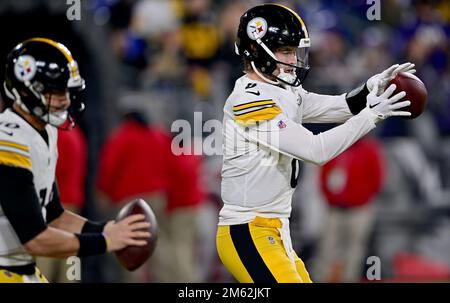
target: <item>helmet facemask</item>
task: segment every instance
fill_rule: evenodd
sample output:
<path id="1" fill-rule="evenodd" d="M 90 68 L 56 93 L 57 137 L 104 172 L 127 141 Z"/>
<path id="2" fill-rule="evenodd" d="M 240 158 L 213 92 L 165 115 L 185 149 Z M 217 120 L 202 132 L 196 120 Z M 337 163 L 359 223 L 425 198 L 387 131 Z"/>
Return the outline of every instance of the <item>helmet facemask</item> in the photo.
<path id="1" fill-rule="evenodd" d="M 78 72 L 74 72 L 76 73 L 72 73 L 65 86 L 65 89 L 56 89 L 52 92 L 52 90 L 46 91 L 50 98 L 48 100 L 44 97 L 46 108 L 46 113 L 39 118 L 49 124 L 64 130 L 73 128 L 76 120 L 80 117 L 85 108 L 84 103 L 80 101 L 80 96 L 82 92 L 85 88 L 85 83 L 84 79 L 80 76 Z M 70 102 L 68 107 L 63 110 L 57 111 L 52 111 L 52 107 L 50 103 L 52 95 L 55 91 L 65 92 L 66 96 Z M 67 68 L 71 68 L 70 63 L 69 63 Z"/>
<path id="2" fill-rule="evenodd" d="M 259 45 L 266 54 L 266 60 L 273 68 L 267 68 L 263 66 L 258 68 L 252 60 L 251 64 L 253 71 L 266 81 L 273 84 L 283 84 L 298 87 L 303 83 L 309 71 L 309 62 L 308 64 L 309 48 L 310 44 L 309 39 L 301 39 L 300 45 L 296 47 L 296 64 L 290 64 L 280 61 L 272 50 L 267 47 L 259 38 L 257 41 Z M 277 70 L 279 74 L 274 74 Z M 267 78 L 268 75 L 271 79 Z"/>
<path id="3" fill-rule="evenodd" d="M 68 113 L 68 109 L 70 106 L 70 104 L 66 107 L 62 109 L 54 111 L 54 108 L 51 103 L 52 98 L 54 94 L 60 94 L 64 93 L 66 96 L 66 98 L 70 100 L 70 97 L 68 91 L 62 92 L 51 92 L 51 91 L 44 94 L 44 100 L 45 98 L 44 104 L 46 107 L 45 113 L 38 117 L 43 121 L 53 126 L 58 127 L 59 127 L 65 123 L 68 118 L 69 114 Z"/>

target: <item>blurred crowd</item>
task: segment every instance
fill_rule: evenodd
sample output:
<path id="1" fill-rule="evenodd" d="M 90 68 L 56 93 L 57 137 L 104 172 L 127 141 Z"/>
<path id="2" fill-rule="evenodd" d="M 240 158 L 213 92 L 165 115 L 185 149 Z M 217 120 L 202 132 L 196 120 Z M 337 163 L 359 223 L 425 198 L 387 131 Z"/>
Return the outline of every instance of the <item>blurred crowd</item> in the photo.
<path id="1" fill-rule="evenodd" d="M 194 124 L 194 112 L 201 112 L 202 122 L 212 119 L 221 121 L 223 105 L 237 78 L 242 75 L 242 65 L 234 50 L 234 41 L 240 17 L 247 8 L 265 1 L 158 0 L 82 0 L 81 21 L 67 21 L 65 1 L 28 1 L 4 0 L 0 6 L 0 32 L 4 40 L 0 49 L 1 58 L 18 42 L 31 36 L 46 36 L 62 42 L 71 49 L 87 82 L 87 109 L 73 140 L 65 139 L 60 148 L 69 151 L 82 149 L 83 157 L 70 157 L 66 164 L 74 166 L 59 170 L 62 175 L 77 170 L 78 181 L 58 176 L 59 183 L 72 182 L 66 185 L 67 198 L 61 189 L 62 200 L 73 204 L 75 210 L 95 219 L 111 219 L 126 202 L 136 197 L 145 198 L 155 211 L 160 224 L 160 241 L 154 256 L 144 268 L 132 274 L 123 272 L 113 257 L 92 257 L 83 262 L 83 282 L 233 282 L 232 277 L 222 268 L 215 249 L 215 236 L 218 212 L 221 206 L 220 193 L 221 156 L 191 155 L 174 156 L 173 151 L 184 146 L 174 146 L 170 139 L 178 133 L 171 131 L 172 122 L 180 118 Z M 292 236 L 295 248 L 308 267 L 313 280 L 318 282 L 339 281 L 353 282 L 366 281 L 367 256 L 378 256 L 381 261 L 381 279 L 388 281 L 449 281 L 450 275 L 450 2 L 443 0 L 380 0 L 381 20 L 368 20 L 367 11 L 371 5 L 364 0 L 295 0 L 278 2 L 295 9 L 306 23 L 311 37 L 310 72 L 304 86 L 308 90 L 325 94 L 340 94 L 349 91 L 392 64 L 410 61 L 416 64 L 417 76 L 422 79 L 428 90 L 428 109 L 416 120 L 388 119 L 359 144 L 323 168 L 304 164 L 300 181 L 293 200 Z M 201 144 L 209 132 L 193 133 L 189 144 Z M 305 125 L 314 132 L 325 131 L 330 125 Z"/>

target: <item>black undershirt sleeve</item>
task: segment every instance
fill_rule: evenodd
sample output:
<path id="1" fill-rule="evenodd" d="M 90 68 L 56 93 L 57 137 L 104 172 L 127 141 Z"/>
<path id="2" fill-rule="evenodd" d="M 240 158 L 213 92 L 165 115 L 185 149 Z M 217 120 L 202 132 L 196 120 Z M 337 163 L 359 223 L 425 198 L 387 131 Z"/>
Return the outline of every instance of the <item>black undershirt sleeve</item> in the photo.
<path id="1" fill-rule="evenodd" d="M 64 211 L 64 209 L 61 203 L 60 199 L 59 192 L 56 182 L 54 182 L 53 185 L 52 190 L 51 199 L 47 206 L 46 207 L 47 212 L 46 215 L 46 220 L 47 224 L 49 224 L 54 220 L 61 216 Z"/>
<path id="2" fill-rule="evenodd" d="M 350 110 L 353 115 L 357 114 L 366 107 L 367 100 L 367 96 L 370 92 L 368 89 L 366 84 L 365 83 L 360 86 L 346 94 L 346 101 Z"/>
<path id="3" fill-rule="evenodd" d="M 27 242 L 32 239 L 47 228 L 47 226 L 42 215 L 40 203 L 34 185 L 32 173 L 26 169 L 16 167 L 12 167 L 4 165 L 0 165 L 0 204 L 4 214 L 10 222 L 22 244 Z"/>

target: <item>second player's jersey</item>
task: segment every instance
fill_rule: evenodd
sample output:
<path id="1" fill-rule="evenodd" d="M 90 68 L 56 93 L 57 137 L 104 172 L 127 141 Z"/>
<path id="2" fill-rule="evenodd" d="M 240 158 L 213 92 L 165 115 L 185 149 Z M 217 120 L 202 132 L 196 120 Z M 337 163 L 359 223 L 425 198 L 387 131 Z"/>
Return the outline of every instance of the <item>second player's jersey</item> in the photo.
<path id="1" fill-rule="evenodd" d="M 6 109 L 0 116 L 0 165 L 6 165 L 26 169 L 32 172 L 36 193 L 40 200 L 43 218 L 46 218 L 46 206 L 51 199 L 52 187 L 55 180 L 55 173 L 57 158 L 57 129 L 49 125 L 45 126 L 48 136 L 48 145 L 41 135 L 28 123 L 21 117 L 9 109 Z M 32 256 L 26 252 L 13 228 L 4 213 L 0 205 L 0 265 L 7 266 L 14 266 L 30 264 L 34 261 Z M 20 207 L 20 201 L 17 201 L 17 207 Z"/>
<path id="2" fill-rule="evenodd" d="M 219 217 L 219 225 L 229 225 L 246 223 L 252 220 L 256 216 L 286 218 L 290 216 L 291 210 L 291 200 L 296 185 L 299 172 L 298 160 L 291 155 L 281 152 L 277 149 L 276 134 L 285 127 L 289 120 L 299 124 L 303 122 L 344 122 L 352 116 L 345 101 L 345 95 L 335 96 L 320 95 L 307 92 L 301 88 L 295 89 L 287 89 L 263 82 L 251 80 L 246 75 L 237 80 L 233 91 L 227 100 L 224 108 L 223 131 L 223 160 L 221 193 L 224 204 Z M 268 135 L 272 138 L 259 141 L 254 138 Z M 260 142 L 272 142 L 266 146 Z"/>

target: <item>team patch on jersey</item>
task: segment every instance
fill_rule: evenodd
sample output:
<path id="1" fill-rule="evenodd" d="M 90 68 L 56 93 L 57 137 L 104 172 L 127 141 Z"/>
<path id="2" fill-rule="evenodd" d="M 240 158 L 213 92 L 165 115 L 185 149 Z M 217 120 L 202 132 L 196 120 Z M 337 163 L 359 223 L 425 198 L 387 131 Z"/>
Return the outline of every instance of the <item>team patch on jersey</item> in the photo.
<path id="1" fill-rule="evenodd" d="M 0 164 L 17 167 L 19 167 L 31 170 L 32 166 L 32 163 L 28 147 L 24 145 L 15 142 L 4 140 L 0 140 Z"/>
<path id="2" fill-rule="evenodd" d="M 233 107 L 233 111 L 235 118 L 236 122 L 243 125 L 247 125 L 262 121 L 266 121 L 272 119 L 282 112 L 281 110 L 273 100 L 260 100 L 258 101 L 254 101 L 234 106 Z"/>

